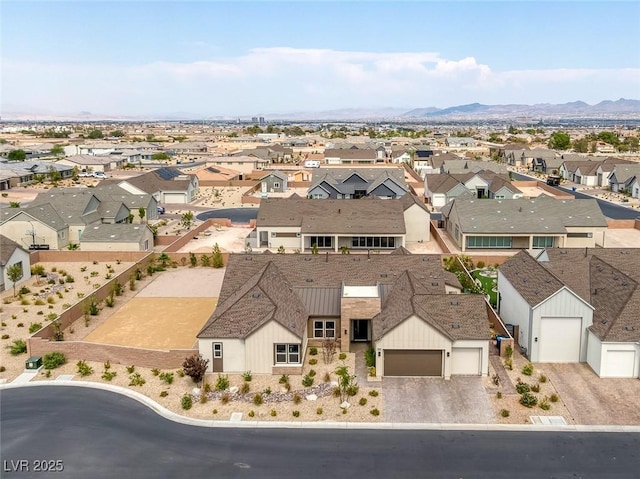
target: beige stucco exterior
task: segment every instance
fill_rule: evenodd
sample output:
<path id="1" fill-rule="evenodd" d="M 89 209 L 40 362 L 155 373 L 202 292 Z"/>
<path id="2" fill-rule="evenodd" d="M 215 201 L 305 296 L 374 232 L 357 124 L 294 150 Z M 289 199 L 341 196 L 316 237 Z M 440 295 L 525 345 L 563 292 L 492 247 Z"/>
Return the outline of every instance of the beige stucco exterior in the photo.
<path id="1" fill-rule="evenodd" d="M 244 340 L 240 339 L 199 339 L 199 351 L 202 356 L 209 361 L 207 371 L 213 373 L 213 343 L 223 343 L 223 364 L 224 372 L 233 373 L 242 373 L 246 371 L 245 346 Z"/>
<path id="2" fill-rule="evenodd" d="M 274 350 L 274 344 L 301 344 L 300 353 L 301 364 L 304 359 L 304 351 L 306 347 L 306 333 L 302 340 L 286 328 L 275 321 L 270 321 L 264 325 L 245 339 L 245 347 L 246 369 L 255 373 L 267 373 L 271 374 L 275 365 Z M 279 368 L 288 367 L 288 365 L 278 365 Z M 300 364 L 290 366 L 292 367 L 299 368 Z"/>
<path id="3" fill-rule="evenodd" d="M 25 213 L 21 212 L 20 214 L 0 225 L 0 234 L 9 238 L 27 250 L 33 241 L 32 232 L 35 236 L 35 240 L 36 244 L 48 244 L 51 249 L 64 249 L 69 243 L 67 225 L 60 225 L 60 229 L 56 230 Z"/>

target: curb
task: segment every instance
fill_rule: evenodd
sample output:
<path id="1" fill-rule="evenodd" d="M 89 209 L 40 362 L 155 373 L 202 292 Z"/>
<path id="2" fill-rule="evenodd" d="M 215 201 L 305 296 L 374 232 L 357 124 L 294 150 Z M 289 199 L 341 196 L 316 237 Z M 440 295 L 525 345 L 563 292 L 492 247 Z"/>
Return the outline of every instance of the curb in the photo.
<path id="1" fill-rule="evenodd" d="M 389 430 L 486 431 L 518 431 L 541 432 L 575 432 L 640 433 L 640 426 L 592 425 L 572 425 L 556 426 L 517 424 L 467 424 L 425 423 L 377 423 L 355 422 L 310 422 L 294 421 L 290 422 L 280 421 L 243 421 L 239 422 L 208 420 L 189 418 L 170 411 L 150 398 L 142 394 L 124 387 L 85 381 L 40 381 L 33 383 L 0 385 L 0 391 L 4 390 L 31 387 L 53 386 L 66 387 L 84 387 L 102 390 L 126 396 L 143 404 L 165 419 L 178 423 L 192 426 L 214 428 L 261 428 L 274 429 L 278 428 L 317 429 L 381 430 Z"/>

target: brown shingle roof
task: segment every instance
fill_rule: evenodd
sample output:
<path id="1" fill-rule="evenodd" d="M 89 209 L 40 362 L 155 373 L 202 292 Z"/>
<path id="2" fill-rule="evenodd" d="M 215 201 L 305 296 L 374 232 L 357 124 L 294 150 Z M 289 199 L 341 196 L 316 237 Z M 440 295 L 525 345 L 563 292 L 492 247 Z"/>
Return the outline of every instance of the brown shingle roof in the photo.
<path id="1" fill-rule="evenodd" d="M 556 292 L 563 288 L 563 283 L 559 280 L 540 263 L 533 258 L 525 251 L 521 251 L 500 266 L 499 270 L 531 307 L 536 306 Z"/>
<path id="2" fill-rule="evenodd" d="M 9 238 L 2 235 L 0 235 L 0 265 L 6 265 L 16 249 L 21 247 L 18 244 Z"/>

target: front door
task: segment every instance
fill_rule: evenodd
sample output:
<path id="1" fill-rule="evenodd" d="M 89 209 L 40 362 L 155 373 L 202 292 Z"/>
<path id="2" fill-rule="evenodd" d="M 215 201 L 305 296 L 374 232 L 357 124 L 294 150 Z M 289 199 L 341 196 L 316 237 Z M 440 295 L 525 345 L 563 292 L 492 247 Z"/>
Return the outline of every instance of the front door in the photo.
<path id="1" fill-rule="evenodd" d="M 361 341 L 365 342 L 370 340 L 369 330 L 369 326 L 370 320 L 352 320 L 352 341 Z"/>
<path id="2" fill-rule="evenodd" d="M 223 344 L 219 342 L 215 342 L 217 343 L 213 343 L 213 363 L 212 361 L 213 372 L 223 372 Z"/>

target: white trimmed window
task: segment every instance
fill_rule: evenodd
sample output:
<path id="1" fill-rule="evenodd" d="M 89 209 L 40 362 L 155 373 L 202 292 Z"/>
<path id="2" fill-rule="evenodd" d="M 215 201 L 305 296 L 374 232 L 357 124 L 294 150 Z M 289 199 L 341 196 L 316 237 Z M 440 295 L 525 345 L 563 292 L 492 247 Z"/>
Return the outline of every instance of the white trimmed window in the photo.
<path id="1" fill-rule="evenodd" d="M 335 338 L 336 324 L 334 320 L 313 320 L 313 338 Z"/>
<path id="2" fill-rule="evenodd" d="M 300 344 L 275 344 L 275 364 L 300 364 Z"/>

